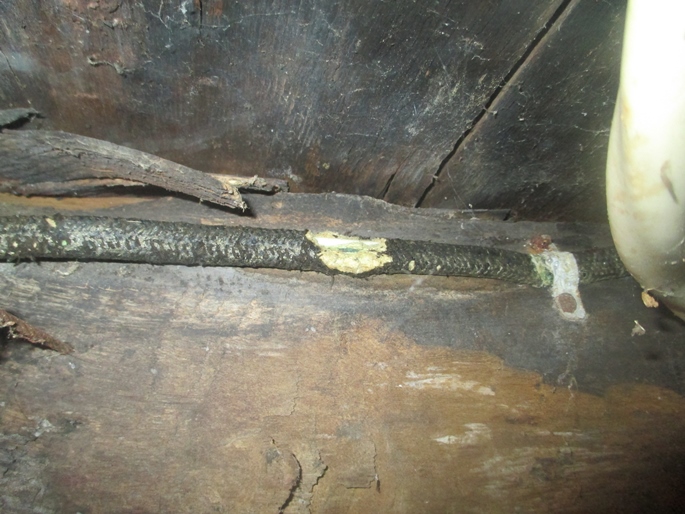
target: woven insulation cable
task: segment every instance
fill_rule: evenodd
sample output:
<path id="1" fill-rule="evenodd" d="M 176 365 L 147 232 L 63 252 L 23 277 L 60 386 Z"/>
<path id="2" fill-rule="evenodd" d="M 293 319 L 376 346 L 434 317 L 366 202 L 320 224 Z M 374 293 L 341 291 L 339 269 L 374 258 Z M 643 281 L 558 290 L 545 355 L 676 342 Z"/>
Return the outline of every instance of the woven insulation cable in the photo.
<path id="1" fill-rule="evenodd" d="M 334 233 L 299 230 L 199 225 L 187 223 L 81 216 L 15 216 L 0 218 L 0 260 L 11 262 L 26 260 L 43 260 L 111 261 L 165 265 L 188 265 L 272 268 L 287 270 L 314 271 L 330 275 L 342 273 L 362 277 L 380 274 L 406 274 L 456 276 L 497 279 L 539 287 L 551 286 L 554 272 L 545 265 L 544 256 L 487 247 L 384 238 L 368 239 L 344 236 Z M 608 248 L 574 253 L 578 267 L 580 284 L 628 276 L 615 250 Z"/>

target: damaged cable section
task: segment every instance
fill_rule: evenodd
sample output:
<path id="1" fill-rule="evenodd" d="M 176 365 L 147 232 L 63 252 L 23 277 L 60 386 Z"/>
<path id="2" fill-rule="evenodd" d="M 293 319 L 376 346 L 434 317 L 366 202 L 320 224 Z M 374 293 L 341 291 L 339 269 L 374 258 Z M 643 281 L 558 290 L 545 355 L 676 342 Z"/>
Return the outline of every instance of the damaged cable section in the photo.
<path id="1" fill-rule="evenodd" d="M 166 264 L 268 268 L 319 272 L 329 275 L 344 274 L 362 277 L 379 274 L 409 274 L 476 277 L 498 279 L 539 287 L 553 286 L 555 274 L 554 267 L 542 263 L 543 256 L 495 248 L 397 239 L 364 239 L 327 232 L 316 233 L 300 230 L 196 225 L 188 223 L 92 217 L 64 217 L 17 216 L 0 219 L 0 259 L 10 261 L 46 259 L 132 262 L 162 265 Z M 581 252 L 575 255 L 580 284 L 627 275 L 614 248 Z"/>
<path id="2" fill-rule="evenodd" d="M 365 239 L 324 232 L 316 233 L 300 230 L 197 225 L 189 223 L 78 216 L 16 216 L 0 218 L 0 260 L 12 262 L 43 259 L 145 263 L 159 265 L 190 265 L 265 268 L 320 272 L 328 275 L 343 274 L 361 277 L 382 274 L 405 274 L 455 276 L 498 279 L 538 287 L 554 287 L 558 280 L 555 266 L 545 261 L 545 253 L 536 255 L 497 248 L 384 238 Z M 626 276 L 626 272 L 613 247 L 570 254 L 576 264 L 578 280 L 581 284 Z"/>

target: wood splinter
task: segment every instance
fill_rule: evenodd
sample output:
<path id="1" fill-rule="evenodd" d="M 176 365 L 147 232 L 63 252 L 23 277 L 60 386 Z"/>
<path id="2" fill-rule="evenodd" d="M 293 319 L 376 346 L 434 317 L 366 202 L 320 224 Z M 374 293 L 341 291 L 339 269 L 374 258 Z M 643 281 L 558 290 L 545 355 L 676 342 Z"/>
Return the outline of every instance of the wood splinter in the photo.
<path id="1" fill-rule="evenodd" d="M 19 130 L 0 132 L 0 192 L 8 192 L 21 195 L 55 195 L 72 194 L 103 187 L 122 186 L 154 186 L 188 195 L 210 203 L 244 211 L 249 208 L 243 200 L 239 190 L 257 191 L 271 193 L 288 190 L 287 181 L 254 177 L 239 177 L 206 173 L 169 161 L 160 157 L 105 141 L 63 132 Z"/>
<path id="2" fill-rule="evenodd" d="M 63 354 L 67 354 L 73 352 L 73 348 L 70 344 L 61 341 L 53 337 L 41 329 L 33 326 L 17 317 L 0 308 L 0 328 L 8 328 L 9 332 L 9 337 L 15 339 L 23 339 L 33 344 L 45 347 Z"/>

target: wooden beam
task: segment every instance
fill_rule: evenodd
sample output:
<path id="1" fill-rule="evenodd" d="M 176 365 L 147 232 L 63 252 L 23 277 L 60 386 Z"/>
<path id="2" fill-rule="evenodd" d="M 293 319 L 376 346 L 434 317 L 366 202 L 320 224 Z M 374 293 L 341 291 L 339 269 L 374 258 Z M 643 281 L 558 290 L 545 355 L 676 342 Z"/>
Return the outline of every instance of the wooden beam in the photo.
<path id="1" fill-rule="evenodd" d="M 334 278 L 312 273 L 104 263 L 53 263 L 0 265 L 0 305 L 74 346 L 75 353 L 64 356 L 14 343 L 4 346 L 0 377 L 3 505 L 69 511 L 278 511 L 419 511 L 480 510 L 541 512 L 558 511 L 624 511 L 632 508 L 673 509 L 683 500 L 678 470 L 685 453 L 685 384 L 677 370 L 685 366 L 685 325 L 662 310 L 643 307 L 637 285 L 630 279 L 595 284 L 580 289 L 589 317 L 582 324 L 562 319 L 546 291 L 491 281 L 433 277 Z M 608 237 L 606 228 L 589 225 L 509 223 L 450 218 L 444 212 L 426 216 L 359 197 L 285 195 L 248 197 L 256 216 L 234 222 L 303 228 L 310 224 L 364 234 L 401 232 L 451 240 L 475 238 L 503 245 L 518 245 L 541 231 L 568 248 L 588 246 Z M 84 213 L 215 221 L 230 218 L 227 213 L 186 200 L 156 197 L 93 207 L 93 200 L 0 202 L 0 211 L 47 213 L 62 205 Z"/>

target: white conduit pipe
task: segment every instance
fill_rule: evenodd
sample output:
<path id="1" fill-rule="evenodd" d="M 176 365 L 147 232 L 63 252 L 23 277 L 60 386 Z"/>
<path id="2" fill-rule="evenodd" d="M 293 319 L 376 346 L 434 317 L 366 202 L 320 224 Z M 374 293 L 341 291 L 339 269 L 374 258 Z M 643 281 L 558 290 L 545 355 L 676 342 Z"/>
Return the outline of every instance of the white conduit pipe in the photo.
<path id="1" fill-rule="evenodd" d="M 609 219 L 613 238 L 620 256 L 628 270 L 648 293 L 666 305 L 681 318 L 685 319 L 685 0 L 629 0 L 622 59 L 620 84 L 610 138 L 606 175 Z"/>

